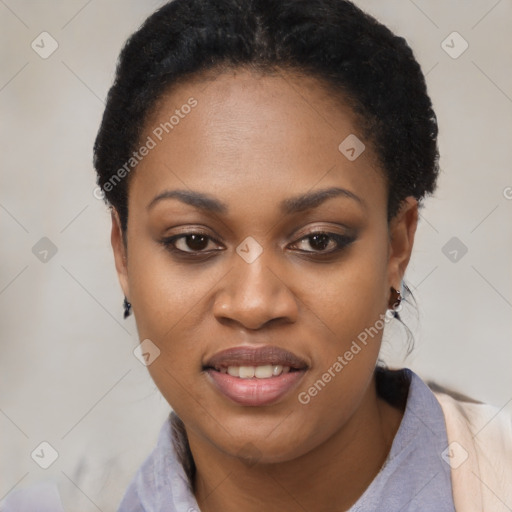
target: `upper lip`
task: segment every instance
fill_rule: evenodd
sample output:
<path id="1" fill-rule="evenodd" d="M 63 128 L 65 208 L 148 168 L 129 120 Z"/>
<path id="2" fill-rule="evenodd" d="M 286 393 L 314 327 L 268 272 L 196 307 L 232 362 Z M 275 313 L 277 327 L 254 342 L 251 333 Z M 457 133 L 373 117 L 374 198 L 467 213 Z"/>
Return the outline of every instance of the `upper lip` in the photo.
<path id="1" fill-rule="evenodd" d="M 280 365 L 298 369 L 304 369 L 308 367 L 307 363 L 301 358 L 289 351 L 279 347 L 269 346 L 258 347 L 242 346 L 231 348 L 218 352 L 205 363 L 204 367 L 218 369 L 223 367 L 236 366 Z"/>

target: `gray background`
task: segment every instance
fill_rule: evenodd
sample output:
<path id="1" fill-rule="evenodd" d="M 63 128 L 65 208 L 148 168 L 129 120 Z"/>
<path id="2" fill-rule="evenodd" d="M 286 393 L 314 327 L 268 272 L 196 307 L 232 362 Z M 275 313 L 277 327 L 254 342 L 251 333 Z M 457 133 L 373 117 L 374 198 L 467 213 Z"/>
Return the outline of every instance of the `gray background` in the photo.
<path id="1" fill-rule="evenodd" d="M 0 409 L 0 495 L 50 478 L 59 482 L 67 510 L 114 510 L 132 475 L 152 447 L 169 408 L 132 352 L 138 342 L 133 318 L 122 321 L 122 296 L 115 272 L 110 244 L 110 218 L 103 202 L 94 197 L 95 178 L 92 166 L 92 147 L 121 44 L 161 2 L 155 1 L 40 1 L 0 0 L 0 95 L 2 151 L 0 209 L 2 263 L 0 269 L 1 382 Z M 511 0 L 466 0 L 392 1 L 360 0 L 355 2 L 408 40 L 424 70 L 440 126 L 441 173 L 437 195 L 427 201 L 421 215 L 413 257 L 406 276 L 418 302 L 418 314 L 411 310 L 405 319 L 415 334 L 415 350 L 405 361 L 406 339 L 403 329 L 387 329 L 382 356 L 392 366 L 408 366 L 427 379 L 431 378 L 483 401 L 510 408 L 512 397 L 512 313 L 512 232 L 509 226 L 512 212 L 512 71 Z M 49 442 L 60 455 L 48 470 L 41 469 L 29 455 L 43 441 Z M 46 30 L 60 46 L 45 60 L 30 45 Z M 443 50 L 442 41 L 460 51 L 462 41 L 448 37 L 456 30 L 470 46 L 456 59 Z M 46 236 L 57 249 L 56 254 L 40 252 L 49 246 Z"/>

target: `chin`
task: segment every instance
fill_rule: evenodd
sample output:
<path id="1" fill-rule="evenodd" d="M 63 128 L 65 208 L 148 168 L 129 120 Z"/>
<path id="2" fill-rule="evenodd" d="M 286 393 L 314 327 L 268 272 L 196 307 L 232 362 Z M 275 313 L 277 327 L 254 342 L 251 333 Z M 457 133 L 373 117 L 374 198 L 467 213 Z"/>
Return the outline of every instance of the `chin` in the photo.
<path id="1" fill-rule="evenodd" d="M 222 451 L 228 455 L 237 458 L 244 463 L 249 466 L 281 463 L 293 460 L 307 453 L 310 449 L 310 442 L 302 435 L 297 434 L 295 435 L 291 434 L 286 428 L 281 435 L 276 435 L 269 438 L 268 429 L 263 430 L 265 431 L 256 432 L 252 435 L 236 436 L 236 438 L 229 436 L 218 443 L 212 442 Z"/>

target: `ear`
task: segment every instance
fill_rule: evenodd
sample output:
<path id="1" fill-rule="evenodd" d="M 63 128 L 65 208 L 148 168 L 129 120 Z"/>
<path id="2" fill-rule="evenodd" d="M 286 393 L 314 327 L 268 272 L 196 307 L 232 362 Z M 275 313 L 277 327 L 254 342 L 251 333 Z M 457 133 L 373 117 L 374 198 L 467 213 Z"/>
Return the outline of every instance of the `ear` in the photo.
<path id="1" fill-rule="evenodd" d="M 111 244 L 113 249 L 116 269 L 119 281 L 124 294 L 128 301 L 130 296 L 129 291 L 128 277 L 127 260 L 127 251 L 123 240 L 121 224 L 118 213 L 112 206 L 111 213 L 112 224 L 111 233 Z"/>
<path id="2" fill-rule="evenodd" d="M 391 219 L 389 227 L 389 242 L 388 275 L 389 285 L 399 290 L 401 289 L 401 283 L 411 256 L 418 219 L 418 201 L 413 197 L 409 195 L 403 202 L 399 211 L 393 219 Z"/>

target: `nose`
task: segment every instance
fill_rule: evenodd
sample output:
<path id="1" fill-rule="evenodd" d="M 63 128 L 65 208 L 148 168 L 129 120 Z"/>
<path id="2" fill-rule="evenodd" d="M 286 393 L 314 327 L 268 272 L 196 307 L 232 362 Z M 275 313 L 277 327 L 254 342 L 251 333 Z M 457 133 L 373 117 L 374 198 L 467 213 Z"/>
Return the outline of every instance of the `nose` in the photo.
<path id="1" fill-rule="evenodd" d="M 268 323 L 293 323 L 297 320 L 298 312 L 298 304 L 294 294 L 287 283 L 290 278 L 289 272 L 285 274 L 282 268 L 272 263 L 266 256 L 264 251 L 255 261 L 248 263 L 236 254 L 233 255 L 234 261 L 231 271 L 226 274 L 216 295 L 213 307 L 214 316 L 221 322 L 235 323 L 247 329 L 253 330 L 260 329 Z"/>

